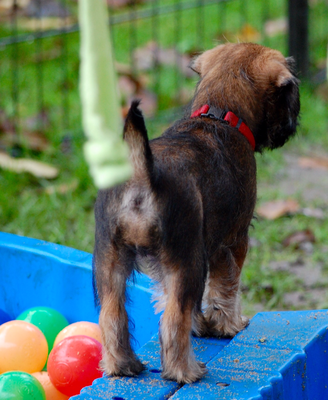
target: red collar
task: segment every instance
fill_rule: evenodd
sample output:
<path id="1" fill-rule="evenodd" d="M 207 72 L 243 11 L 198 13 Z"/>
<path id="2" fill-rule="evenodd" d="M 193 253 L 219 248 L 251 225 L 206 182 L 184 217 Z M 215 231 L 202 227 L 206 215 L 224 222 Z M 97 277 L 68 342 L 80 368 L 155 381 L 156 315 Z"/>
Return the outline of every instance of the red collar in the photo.
<path id="1" fill-rule="evenodd" d="M 235 127 L 244 135 L 250 144 L 253 150 L 255 150 L 255 140 L 253 135 L 251 131 L 247 125 L 231 111 L 227 112 L 218 108 L 211 107 L 206 104 L 194 112 L 191 116 L 191 118 L 200 117 L 207 117 L 218 120 L 222 121 L 226 121 L 230 126 Z"/>

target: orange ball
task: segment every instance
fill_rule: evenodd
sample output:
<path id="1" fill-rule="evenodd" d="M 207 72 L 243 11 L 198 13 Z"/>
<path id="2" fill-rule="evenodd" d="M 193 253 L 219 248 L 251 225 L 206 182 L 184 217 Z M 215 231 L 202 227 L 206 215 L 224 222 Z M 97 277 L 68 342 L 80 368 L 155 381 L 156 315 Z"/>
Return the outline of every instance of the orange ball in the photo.
<path id="1" fill-rule="evenodd" d="M 30 373 L 41 371 L 46 362 L 48 354 L 48 346 L 46 338 L 40 329 L 28 322 L 19 320 L 13 320 L 1 325 L 0 328 L 0 374 L 9 371 L 20 371 Z"/>
<path id="2" fill-rule="evenodd" d="M 85 321 L 82 321 L 71 324 L 63 329 L 57 336 L 54 343 L 54 347 L 65 338 L 67 337 L 79 335 L 83 335 L 91 337 L 95 339 L 99 342 L 102 343 L 101 336 L 101 331 L 99 325 L 95 323 Z"/>
<path id="3" fill-rule="evenodd" d="M 36 372 L 32 374 L 41 384 L 45 391 L 46 396 L 46 400 L 67 400 L 70 398 L 57 390 L 51 382 L 49 377 L 48 372 L 44 371 L 41 372 Z"/>

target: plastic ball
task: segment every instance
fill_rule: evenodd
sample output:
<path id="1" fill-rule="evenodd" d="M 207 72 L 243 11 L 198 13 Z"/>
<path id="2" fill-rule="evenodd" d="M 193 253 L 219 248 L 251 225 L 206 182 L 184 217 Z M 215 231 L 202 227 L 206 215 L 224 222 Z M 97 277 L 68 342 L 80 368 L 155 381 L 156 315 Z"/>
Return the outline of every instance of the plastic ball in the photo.
<path id="1" fill-rule="evenodd" d="M 46 338 L 48 345 L 48 354 L 53 347 L 55 339 L 59 332 L 63 329 L 68 325 L 68 321 L 62 314 L 55 310 L 51 308 L 47 307 L 35 307 L 27 310 L 20 314 L 17 318 L 17 320 L 23 320 L 31 323 L 36 326 L 42 331 Z"/>
<path id="2" fill-rule="evenodd" d="M 69 396 L 77 395 L 83 387 L 91 385 L 94 380 L 101 377 L 102 373 L 99 367 L 99 363 L 101 359 L 102 345 L 96 340 L 90 337 L 81 335 L 67 337 L 53 348 L 49 356 L 48 363 L 48 371 L 50 379 L 54 386 L 61 392 Z"/>
<path id="3" fill-rule="evenodd" d="M 19 400 L 46 400 L 45 392 L 42 386 L 38 380 L 34 377 L 28 373 L 15 371 L 16 372 L 8 372 L 0 375 L 0 400 L 6 400 L 10 399 Z"/>
<path id="4" fill-rule="evenodd" d="M 0 325 L 9 321 L 13 319 L 4 311 L 5 310 L 0 309 Z"/>
<path id="5" fill-rule="evenodd" d="M 67 396 L 57 390 L 54 386 L 50 380 L 48 373 L 49 372 L 43 371 L 41 372 L 37 372 L 32 374 L 41 384 L 45 392 L 46 400 L 68 400 L 70 396 Z"/>
<path id="6" fill-rule="evenodd" d="M 65 338 L 68 337 L 78 335 L 83 335 L 91 337 L 95 339 L 99 342 L 101 343 L 101 331 L 99 325 L 95 323 L 85 321 L 81 321 L 69 325 L 62 330 L 57 336 L 55 340 L 54 345 L 55 346 L 61 341 Z"/>
<path id="7" fill-rule="evenodd" d="M 48 345 L 45 337 L 39 328 L 25 321 L 14 320 L 6 323 L 0 326 L 0 374 L 9 371 L 21 371 L 31 373 L 42 370 L 46 362 L 48 353 Z"/>

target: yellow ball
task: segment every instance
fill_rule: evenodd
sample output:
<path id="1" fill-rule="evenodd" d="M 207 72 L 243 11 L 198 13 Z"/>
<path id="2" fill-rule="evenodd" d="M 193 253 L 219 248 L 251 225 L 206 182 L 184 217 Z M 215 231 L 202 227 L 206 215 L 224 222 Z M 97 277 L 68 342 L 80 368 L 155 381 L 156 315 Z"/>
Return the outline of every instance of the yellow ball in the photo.
<path id="1" fill-rule="evenodd" d="M 69 325 L 62 330 L 57 336 L 55 340 L 54 345 L 55 346 L 61 341 L 65 338 L 68 337 L 78 335 L 83 335 L 91 337 L 95 339 L 101 343 L 102 342 L 101 337 L 101 333 L 99 325 L 95 323 L 85 321 L 81 321 Z"/>
<path id="2" fill-rule="evenodd" d="M 45 391 L 46 396 L 46 400 L 68 400 L 70 396 L 67 396 L 58 391 L 55 387 L 50 380 L 48 373 L 49 372 L 43 371 L 39 372 L 37 372 L 32 374 L 41 384 Z"/>
<path id="3" fill-rule="evenodd" d="M 0 328 L 0 374 L 9 371 L 20 371 L 30 373 L 41 371 L 46 363 L 48 352 L 48 345 L 45 337 L 40 329 L 28 322 L 19 320 L 14 320 L 1 325 Z"/>

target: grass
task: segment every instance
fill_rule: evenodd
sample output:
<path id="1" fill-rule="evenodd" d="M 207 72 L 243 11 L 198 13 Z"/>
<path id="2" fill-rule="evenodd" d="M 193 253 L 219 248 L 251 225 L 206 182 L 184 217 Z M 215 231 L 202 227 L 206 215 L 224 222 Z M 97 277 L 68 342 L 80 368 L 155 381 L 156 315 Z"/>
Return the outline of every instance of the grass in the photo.
<path id="1" fill-rule="evenodd" d="M 252 314 L 255 306 L 261 305 L 266 309 L 285 309 L 284 294 L 290 292 L 304 290 L 304 282 L 300 282 L 298 278 L 289 271 L 273 271 L 270 267 L 270 263 L 284 261 L 292 263 L 300 260 L 305 264 L 314 266 L 320 264 L 323 272 L 322 283 L 326 288 L 327 282 L 328 265 L 327 256 L 328 218 L 318 219 L 300 214 L 296 214 L 292 216 L 285 216 L 273 221 L 258 218 L 254 220 L 250 235 L 255 240 L 256 246 L 250 249 L 243 273 L 242 281 L 246 289 L 243 294 L 246 313 Z M 305 83 L 301 88 L 302 118 L 297 137 L 292 140 L 282 149 L 257 155 L 258 181 L 258 204 L 268 201 L 288 198 L 287 194 L 279 189 L 278 181 L 283 178 L 286 173 L 286 167 L 285 154 L 293 154 L 297 156 L 309 155 L 313 153 L 328 155 L 328 117 L 327 102 L 315 95 L 314 91 Z M 316 239 L 311 254 L 307 254 L 303 251 L 292 247 L 284 247 L 282 242 L 289 234 L 311 228 Z M 303 207 L 319 207 L 327 213 L 327 205 L 319 198 L 311 202 L 305 201 L 302 193 L 298 193 L 292 197 Z M 328 307 L 327 299 L 323 298 L 317 303 L 317 307 Z"/>
<path id="2" fill-rule="evenodd" d="M 60 176 L 54 181 L 39 179 L 27 174 L 18 174 L 3 170 L 0 174 L 0 187 L 6 189 L 0 191 L 0 230 L 7 232 L 37 238 L 92 252 L 94 237 L 93 207 L 97 191 L 89 176 L 87 166 L 83 158 L 83 136 L 81 132 L 77 74 L 79 66 L 78 53 L 78 33 L 68 35 L 67 54 L 62 51 L 63 37 L 43 39 L 42 78 L 37 60 L 39 52 L 36 42 L 18 45 L 17 61 L 20 65 L 18 76 L 19 122 L 23 133 L 28 118 L 36 114 L 41 101 L 49 116 L 46 135 L 51 144 L 47 150 L 39 153 L 23 150 L 23 155 L 59 166 Z M 272 271 L 269 266 L 272 261 L 294 261 L 301 257 L 310 264 L 321 263 L 324 276 L 328 273 L 326 239 L 328 235 L 328 219 L 319 220 L 299 214 L 270 221 L 256 219 L 250 233 L 256 244 L 250 251 L 242 274 L 244 311 L 251 316 L 258 307 L 269 309 L 285 308 L 284 293 L 300 289 L 299 279 L 286 271 Z M 275 183 L 283 176 L 286 163 L 284 157 L 285 153 L 308 154 L 312 149 L 328 153 L 328 116 L 327 97 L 318 94 L 318 88 L 306 83 L 301 86 L 302 120 L 298 137 L 282 149 L 258 156 L 259 203 L 269 200 L 285 198 L 285 193 L 281 192 Z M 206 7 L 204 11 L 204 48 L 209 48 L 225 37 L 234 40 L 243 35 L 241 29 L 247 21 L 260 34 L 263 30 L 263 15 L 268 14 L 271 20 L 284 15 L 285 5 L 284 0 L 265 2 L 270 9 L 263 9 L 263 3 L 258 0 L 243 2 L 238 0 L 230 3 Z M 182 15 L 161 16 L 157 27 L 158 40 L 162 47 L 169 47 L 175 44 L 181 49 L 190 52 L 200 50 L 195 10 L 191 10 Z M 13 53 L 11 46 L 0 50 L 2 55 L 0 67 L 1 88 L 0 107 L 9 117 L 15 115 L 12 94 Z M 181 80 L 180 85 L 189 88 L 194 87 L 195 80 L 180 76 L 174 68 L 159 67 L 160 82 L 159 107 L 161 111 L 175 105 L 175 90 L 177 79 Z M 299 250 L 282 247 L 282 241 L 289 233 L 311 227 L 316 238 L 312 254 L 304 254 Z M 130 61 L 130 43 L 128 26 L 123 24 L 114 29 L 114 44 L 118 61 L 126 63 Z M 327 38 L 328 26 L 324 32 L 312 29 L 312 67 L 320 65 L 325 54 L 322 38 L 323 33 Z M 154 28 L 149 21 L 137 21 L 138 33 L 134 43 L 138 46 L 143 46 L 150 40 Z M 261 42 L 286 52 L 284 34 L 279 34 L 271 38 L 260 36 Z M 323 17 L 328 15 L 321 2 L 312 11 L 322 31 Z M 154 120 L 151 124 L 151 136 L 163 129 L 166 123 Z M 300 194 L 297 198 L 302 207 L 327 207 L 318 201 L 307 205 Z M 10 35 L 9 27 L 1 23 L 0 36 Z M 180 23 L 179 44 L 175 42 L 176 26 Z M 149 72 L 148 78 L 151 87 L 155 85 L 155 76 Z M 63 151 L 63 140 L 68 137 L 69 151 Z M 247 3 L 247 13 L 241 13 L 241 8 Z M 327 84 L 319 86 L 327 94 Z M 43 98 L 39 96 L 42 87 L 44 91 Z M 67 58 L 67 68 L 62 65 Z M 320 306 L 326 305 L 323 298 Z"/>

